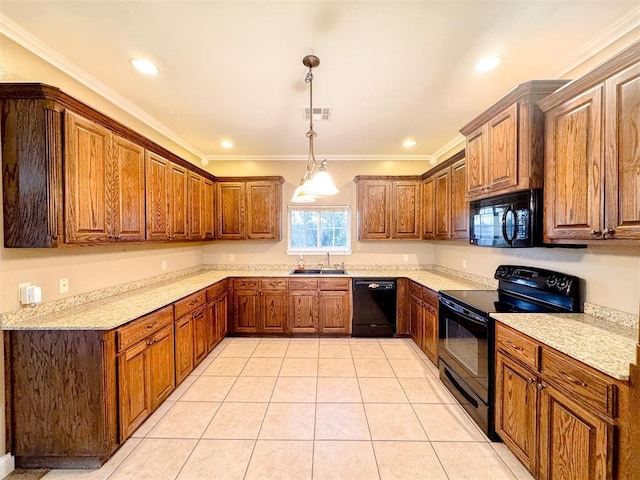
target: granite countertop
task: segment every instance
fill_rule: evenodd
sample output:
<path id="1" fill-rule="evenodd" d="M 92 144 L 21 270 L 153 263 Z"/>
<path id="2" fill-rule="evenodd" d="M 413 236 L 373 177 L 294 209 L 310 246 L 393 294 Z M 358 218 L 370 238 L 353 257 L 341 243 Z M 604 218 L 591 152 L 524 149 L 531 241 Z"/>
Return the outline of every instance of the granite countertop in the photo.
<path id="1" fill-rule="evenodd" d="M 235 277 L 286 277 L 290 278 L 345 277 L 344 275 L 309 275 L 297 276 L 289 275 L 290 270 L 204 270 L 195 274 L 136 289 L 54 312 L 15 320 L 4 320 L 2 327 L 5 330 L 110 330 L 172 303 L 226 278 Z M 440 272 L 420 270 L 381 270 L 351 271 L 347 269 L 348 277 L 379 277 L 408 278 L 436 291 L 451 289 L 487 289 L 487 286 Z"/>
<path id="2" fill-rule="evenodd" d="M 491 317 L 519 331 L 544 344 L 570 356 L 614 378 L 621 380 L 629 380 L 629 366 L 636 363 L 636 353 L 637 333 L 633 329 L 620 326 L 585 314 L 575 313 L 571 314 L 505 313 L 492 313 Z M 605 329 L 602 324 L 607 324 Z"/>

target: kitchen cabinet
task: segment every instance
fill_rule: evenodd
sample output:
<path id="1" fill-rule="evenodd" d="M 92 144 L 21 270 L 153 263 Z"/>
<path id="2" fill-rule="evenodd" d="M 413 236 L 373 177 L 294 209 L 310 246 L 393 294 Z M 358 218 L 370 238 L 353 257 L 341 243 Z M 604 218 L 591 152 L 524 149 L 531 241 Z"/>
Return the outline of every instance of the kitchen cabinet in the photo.
<path id="1" fill-rule="evenodd" d="M 421 211 L 422 207 L 421 192 L 421 178 L 412 176 L 356 176 L 353 181 L 357 184 L 357 234 L 359 240 L 404 239 L 419 239 L 421 235 Z"/>
<path id="2" fill-rule="evenodd" d="M 467 185 L 466 200 L 478 199 L 515 191 L 543 187 L 543 159 L 544 117 L 537 102 L 566 84 L 565 80 L 541 81 L 535 80 L 518 85 L 504 97 L 461 129 L 461 133 L 466 137 L 466 152 Z"/>
<path id="3" fill-rule="evenodd" d="M 216 235 L 219 240 L 251 240 L 255 239 L 268 240 L 281 240 L 282 184 L 285 180 L 281 177 L 217 177 L 216 182 Z"/>
<path id="4" fill-rule="evenodd" d="M 319 333 L 324 334 L 351 334 L 352 319 L 351 308 L 352 303 L 351 296 L 351 279 L 347 278 L 323 278 L 318 281 L 319 290 L 318 305 L 319 311 L 318 315 L 319 325 Z"/>
<path id="5" fill-rule="evenodd" d="M 194 172 L 212 183 L 213 177 L 132 130 L 49 85 L 1 83 L 0 88 L 0 122 L 3 126 L 1 143 L 2 147 L 4 244 L 5 248 L 47 248 L 68 245 L 96 245 L 166 241 L 170 239 L 183 241 L 188 239 L 187 178 L 189 172 Z"/>
<path id="6" fill-rule="evenodd" d="M 465 157 L 465 151 L 461 151 L 422 175 L 423 223 L 422 239 L 468 239 L 468 204 L 466 198 L 467 165 Z"/>
<path id="7" fill-rule="evenodd" d="M 175 363 L 174 348 L 173 307 L 169 306 L 138 319 L 116 330 L 118 359 L 118 374 L 120 443 L 128 438 L 171 392 L 175 387 Z"/>
<path id="8" fill-rule="evenodd" d="M 640 201 L 640 171 L 637 167 L 640 121 L 637 112 L 640 107 L 640 63 L 635 46 L 622 53 L 539 103 L 546 114 L 544 217 L 544 240 L 551 243 L 591 243 L 606 240 L 632 241 L 640 239 L 640 210 L 637 206 Z"/>
<path id="9" fill-rule="evenodd" d="M 204 227 L 204 189 L 203 178 L 195 172 L 189 172 L 187 189 L 188 193 L 188 238 L 191 240 L 202 240 L 205 238 Z"/>
<path id="10" fill-rule="evenodd" d="M 209 352 L 227 335 L 228 313 L 228 280 L 225 279 L 212 285 L 206 289 L 206 293 L 208 313 L 207 332 L 206 331 L 207 345 L 207 351 Z"/>
<path id="11" fill-rule="evenodd" d="M 287 279 L 269 278 L 260 279 L 254 278 L 240 278 L 233 280 L 234 313 L 233 318 L 233 333 L 248 333 L 252 334 L 273 333 L 284 333 L 287 323 L 288 298 L 287 293 Z"/>
<path id="12" fill-rule="evenodd" d="M 437 355 L 438 337 L 438 293 L 411 280 L 409 286 L 409 324 L 411 337 L 433 363 L 437 365 L 438 353 Z"/>
<path id="13" fill-rule="evenodd" d="M 215 185 L 213 180 L 203 177 L 202 188 L 202 231 L 205 240 L 213 240 L 215 237 Z"/>
<path id="14" fill-rule="evenodd" d="M 209 318 L 206 314 L 206 290 L 204 289 L 174 303 L 175 331 L 175 359 L 176 383 L 179 384 L 208 353 L 207 333 Z"/>
<path id="15" fill-rule="evenodd" d="M 508 447 L 538 479 L 567 478 L 579 480 L 626 478 L 628 473 L 614 452 L 614 444 L 626 442 L 627 434 L 617 421 L 627 407 L 628 386 L 624 383 L 609 377 L 498 322 L 496 326 L 496 405 L 495 424 L 497 432 Z M 624 451 L 622 445 L 617 451 Z"/>
<path id="16" fill-rule="evenodd" d="M 291 279 L 288 281 L 289 297 L 289 332 L 293 334 L 314 334 L 318 332 L 318 327 L 319 307 L 318 280 L 313 278 L 307 279 Z"/>

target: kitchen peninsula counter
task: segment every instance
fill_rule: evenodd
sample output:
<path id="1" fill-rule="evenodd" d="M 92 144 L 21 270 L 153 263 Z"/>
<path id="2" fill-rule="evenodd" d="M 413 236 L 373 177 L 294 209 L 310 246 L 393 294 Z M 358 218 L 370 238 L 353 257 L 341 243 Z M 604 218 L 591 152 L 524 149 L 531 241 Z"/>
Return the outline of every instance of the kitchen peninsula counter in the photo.
<path id="1" fill-rule="evenodd" d="M 344 277 L 407 278 L 435 291 L 456 289 L 463 290 L 478 290 L 492 288 L 485 285 L 434 270 L 376 270 L 352 271 L 347 269 L 348 275 L 290 275 L 291 270 L 202 270 L 197 273 L 113 295 L 54 312 L 20 318 L 20 316 L 10 313 L 3 316 L 2 329 L 7 330 L 111 330 L 181 299 L 226 278 L 239 277 L 282 277 L 293 278 Z"/>

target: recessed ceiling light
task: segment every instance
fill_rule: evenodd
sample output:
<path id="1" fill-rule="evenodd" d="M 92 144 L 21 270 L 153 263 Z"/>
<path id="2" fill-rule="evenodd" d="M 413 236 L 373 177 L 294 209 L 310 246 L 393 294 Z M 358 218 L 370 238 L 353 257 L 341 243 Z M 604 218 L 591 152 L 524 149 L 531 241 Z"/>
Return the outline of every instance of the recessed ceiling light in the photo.
<path id="1" fill-rule="evenodd" d="M 156 75 L 159 71 L 157 67 L 150 61 L 145 59 L 139 58 L 133 58 L 129 60 L 129 61 L 132 66 L 139 71 L 146 74 L 151 75 Z"/>
<path id="2" fill-rule="evenodd" d="M 478 72 L 486 72 L 491 70 L 497 67 L 501 62 L 501 57 L 497 56 L 488 56 L 483 58 L 482 58 L 476 63 L 475 68 Z"/>
<path id="3" fill-rule="evenodd" d="M 414 140 L 406 140 L 403 142 L 403 146 L 406 148 L 410 148 L 416 145 L 418 143 Z"/>
<path id="4" fill-rule="evenodd" d="M 233 147 L 233 143 L 230 141 L 223 141 L 219 144 L 224 148 L 231 148 Z"/>

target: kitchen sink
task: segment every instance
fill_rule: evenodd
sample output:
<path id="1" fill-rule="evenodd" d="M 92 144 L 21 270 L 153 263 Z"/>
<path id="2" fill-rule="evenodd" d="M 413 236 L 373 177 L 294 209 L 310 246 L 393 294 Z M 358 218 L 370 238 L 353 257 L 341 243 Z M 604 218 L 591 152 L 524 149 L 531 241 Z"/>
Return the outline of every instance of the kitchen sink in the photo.
<path id="1" fill-rule="evenodd" d="M 290 272 L 290 275 L 347 275 L 348 273 L 345 269 L 305 269 L 299 270 L 295 269 Z"/>

